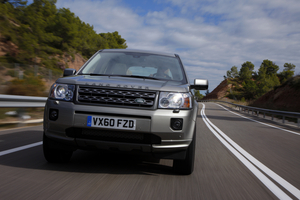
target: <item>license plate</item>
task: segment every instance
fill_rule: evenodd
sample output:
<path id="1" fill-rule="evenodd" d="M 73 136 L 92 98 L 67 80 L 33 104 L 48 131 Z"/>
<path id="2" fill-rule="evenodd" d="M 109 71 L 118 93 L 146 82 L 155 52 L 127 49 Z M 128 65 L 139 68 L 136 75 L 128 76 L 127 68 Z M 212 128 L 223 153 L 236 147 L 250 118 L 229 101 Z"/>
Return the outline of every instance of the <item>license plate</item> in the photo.
<path id="1" fill-rule="evenodd" d="M 87 126 L 92 127 L 107 128 L 118 129 L 135 130 L 136 128 L 136 120 L 132 119 L 115 118 L 98 116 L 88 116 L 87 119 Z"/>

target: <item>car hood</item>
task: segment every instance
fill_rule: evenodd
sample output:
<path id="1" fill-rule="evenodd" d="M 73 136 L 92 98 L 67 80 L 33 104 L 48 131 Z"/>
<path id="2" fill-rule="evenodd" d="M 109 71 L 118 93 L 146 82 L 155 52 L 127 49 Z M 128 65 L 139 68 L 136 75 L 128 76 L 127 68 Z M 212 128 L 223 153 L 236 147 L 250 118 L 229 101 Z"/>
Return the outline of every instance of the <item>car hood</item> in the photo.
<path id="1" fill-rule="evenodd" d="M 60 78 L 55 82 L 57 83 L 72 84 L 81 85 L 101 87 L 123 88 L 132 89 L 136 89 L 160 91 L 183 92 L 189 92 L 189 84 L 183 84 L 177 81 L 159 80 L 145 79 L 141 78 L 129 77 L 107 76 L 100 76 L 80 75 L 74 75 L 76 76 L 71 76 Z"/>

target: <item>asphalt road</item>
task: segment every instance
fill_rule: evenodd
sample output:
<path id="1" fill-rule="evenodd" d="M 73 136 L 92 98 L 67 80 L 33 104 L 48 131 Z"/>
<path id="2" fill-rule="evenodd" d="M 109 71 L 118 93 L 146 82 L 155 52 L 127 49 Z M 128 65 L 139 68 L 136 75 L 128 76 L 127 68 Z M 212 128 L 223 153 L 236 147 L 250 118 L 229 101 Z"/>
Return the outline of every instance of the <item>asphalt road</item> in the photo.
<path id="1" fill-rule="evenodd" d="M 195 169 L 192 175 L 186 176 L 177 175 L 172 172 L 172 160 L 156 160 L 125 155 L 78 151 L 74 153 L 70 162 L 65 164 L 53 164 L 47 163 L 43 156 L 41 141 L 42 141 L 42 127 L 38 126 L 4 131 L 0 131 L 0 199 L 223 199 L 264 199 L 300 199 L 300 129 L 274 124 L 268 121 L 245 115 L 248 119 L 241 117 L 239 112 L 233 112 L 213 103 L 200 104 L 197 125 L 197 139 Z M 25 147 L 22 149 L 15 149 L 19 147 Z M 25 146 L 33 144 L 32 147 Z"/>

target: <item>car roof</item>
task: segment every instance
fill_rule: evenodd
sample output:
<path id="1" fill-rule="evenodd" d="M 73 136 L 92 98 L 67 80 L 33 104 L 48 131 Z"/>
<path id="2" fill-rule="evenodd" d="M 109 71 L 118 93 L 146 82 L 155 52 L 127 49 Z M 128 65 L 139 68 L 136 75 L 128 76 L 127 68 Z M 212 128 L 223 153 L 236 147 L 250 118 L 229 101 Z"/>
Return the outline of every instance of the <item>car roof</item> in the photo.
<path id="1" fill-rule="evenodd" d="M 153 54 L 167 56 L 175 57 L 177 55 L 175 54 L 168 53 L 156 51 L 143 50 L 133 49 L 104 49 L 99 51 L 106 52 L 125 52 L 140 53 L 144 53 Z"/>

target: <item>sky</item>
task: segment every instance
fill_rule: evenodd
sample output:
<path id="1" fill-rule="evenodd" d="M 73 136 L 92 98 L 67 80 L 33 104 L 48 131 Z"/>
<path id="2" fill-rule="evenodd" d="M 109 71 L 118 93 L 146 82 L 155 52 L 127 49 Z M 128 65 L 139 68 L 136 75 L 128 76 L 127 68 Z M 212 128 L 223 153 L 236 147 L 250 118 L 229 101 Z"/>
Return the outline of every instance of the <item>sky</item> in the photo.
<path id="1" fill-rule="evenodd" d="M 234 66 L 240 67 L 244 62 L 249 61 L 255 65 L 254 71 L 258 71 L 263 60 L 267 59 L 272 61 L 280 67 L 279 72 L 283 70 L 284 63 L 292 63 L 296 65 L 295 74 L 300 75 L 300 0 L 151 0 L 57 0 L 56 8 L 68 8 L 83 21 L 92 25 L 97 33 L 104 33 L 118 31 L 121 37 L 125 39 L 129 49 L 154 50 L 177 54 L 181 57 L 191 83 L 197 78 L 208 79 L 210 92 L 224 80 L 223 75 Z"/>

